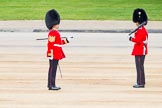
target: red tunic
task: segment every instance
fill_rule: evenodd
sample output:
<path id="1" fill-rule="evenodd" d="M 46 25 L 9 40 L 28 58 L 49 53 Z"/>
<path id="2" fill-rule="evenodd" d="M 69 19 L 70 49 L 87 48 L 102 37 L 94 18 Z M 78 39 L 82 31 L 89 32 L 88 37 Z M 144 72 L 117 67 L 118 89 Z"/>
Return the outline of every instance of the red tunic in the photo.
<path id="1" fill-rule="evenodd" d="M 53 59 L 57 60 L 61 60 L 61 59 L 65 58 L 65 55 L 63 51 L 61 46 L 58 45 L 62 45 L 67 43 L 66 40 L 62 40 L 60 36 L 60 33 L 56 30 L 50 30 L 48 36 L 48 42 L 47 47 L 48 45 L 47 53 L 47 57 L 51 57 L 52 55 Z"/>
<path id="2" fill-rule="evenodd" d="M 131 41 L 134 42 L 134 49 L 133 47 L 132 55 L 147 55 L 148 51 L 148 44 L 147 46 L 148 42 L 147 44 L 148 38 L 148 34 L 144 26 L 142 26 L 142 27 L 138 29 L 134 35 L 134 37 L 132 37 Z"/>

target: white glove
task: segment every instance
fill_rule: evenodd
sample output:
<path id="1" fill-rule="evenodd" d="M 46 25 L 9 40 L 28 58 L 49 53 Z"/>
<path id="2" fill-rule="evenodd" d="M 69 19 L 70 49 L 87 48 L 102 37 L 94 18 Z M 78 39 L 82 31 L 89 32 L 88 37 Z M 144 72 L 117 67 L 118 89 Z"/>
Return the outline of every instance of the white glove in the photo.
<path id="1" fill-rule="evenodd" d="M 52 56 L 47 58 L 50 60 L 53 60 L 53 57 Z"/>
<path id="2" fill-rule="evenodd" d="M 48 57 L 49 60 L 53 60 L 53 50 L 51 50 L 51 55 L 49 56 Z"/>

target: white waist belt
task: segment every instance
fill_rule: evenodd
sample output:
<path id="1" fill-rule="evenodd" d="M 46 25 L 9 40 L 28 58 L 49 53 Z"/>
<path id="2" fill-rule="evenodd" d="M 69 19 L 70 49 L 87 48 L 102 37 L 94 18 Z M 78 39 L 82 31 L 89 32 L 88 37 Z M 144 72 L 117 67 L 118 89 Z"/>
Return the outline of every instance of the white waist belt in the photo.
<path id="1" fill-rule="evenodd" d="M 54 44 L 54 46 L 59 47 L 63 47 L 63 45 L 58 44 Z"/>

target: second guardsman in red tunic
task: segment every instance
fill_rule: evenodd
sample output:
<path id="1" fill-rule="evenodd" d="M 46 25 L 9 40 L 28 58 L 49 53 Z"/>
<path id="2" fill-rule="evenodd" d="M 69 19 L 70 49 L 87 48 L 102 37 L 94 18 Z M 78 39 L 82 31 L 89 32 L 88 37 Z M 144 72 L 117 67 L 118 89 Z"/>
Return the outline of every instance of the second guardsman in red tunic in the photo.
<path id="1" fill-rule="evenodd" d="M 135 56 L 135 60 L 137 75 L 137 84 L 133 85 L 134 88 L 144 88 L 145 86 L 145 78 L 144 65 L 145 57 L 148 53 L 148 35 L 147 31 L 143 25 L 142 27 L 141 27 L 135 32 L 134 36 L 129 38 L 130 41 L 134 43 L 133 52 L 132 50 L 132 55 Z M 137 24 L 135 25 L 139 26 L 141 23 L 146 22 L 147 25 L 147 20 L 148 20 L 146 12 L 142 9 L 137 8 L 137 9 L 134 10 L 133 15 L 133 22 Z"/>

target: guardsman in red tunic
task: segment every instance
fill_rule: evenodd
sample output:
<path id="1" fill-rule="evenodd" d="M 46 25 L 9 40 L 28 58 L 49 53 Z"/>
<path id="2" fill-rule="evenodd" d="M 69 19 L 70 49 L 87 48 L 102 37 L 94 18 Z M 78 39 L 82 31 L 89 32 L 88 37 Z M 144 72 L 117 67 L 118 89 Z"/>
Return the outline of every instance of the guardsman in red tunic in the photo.
<path id="1" fill-rule="evenodd" d="M 133 42 L 134 43 L 134 47 L 132 53 L 133 56 L 135 56 L 136 69 L 137 73 L 137 84 L 133 85 L 134 88 L 144 88 L 145 86 L 145 77 L 144 66 L 145 56 L 147 55 L 148 51 L 148 34 L 144 26 L 140 27 L 135 33 L 134 36 L 129 38 L 129 40 Z M 146 12 L 142 9 L 137 8 L 137 9 L 134 10 L 133 15 L 133 22 L 138 26 L 145 21 L 146 23 L 148 19 L 147 16 Z"/>
<path id="2" fill-rule="evenodd" d="M 65 55 L 62 49 L 62 45 L 68 43 L 69 43 L 68 38 L 61 39 L 61 38 L 60 34 L 58 30 L 60 22 L 60 17 L 57 11 L 53 9 L 51 10 L 49 10 L 46 14 L 45 21 L 46 25 L 49 30 L 48 38 L 48 42 L 47 47 L 48 47 L 47 52 L 47 56 L 49 59 L 49 64 L 48 81 L 48 86 L 49 90 L 58 90 L 62 88 L 58 87 L 57 87 L 55 82 L 56 78 L 57 67 L 59 60 L 63 59 L 64 57 L 65 59 Z"/>

